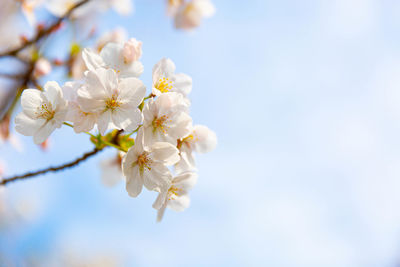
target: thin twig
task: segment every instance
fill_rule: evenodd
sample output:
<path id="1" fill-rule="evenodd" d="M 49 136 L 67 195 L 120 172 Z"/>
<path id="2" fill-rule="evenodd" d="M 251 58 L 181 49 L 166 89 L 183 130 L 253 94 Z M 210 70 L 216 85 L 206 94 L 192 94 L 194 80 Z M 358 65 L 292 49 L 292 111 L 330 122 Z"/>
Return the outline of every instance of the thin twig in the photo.
<path id="1" fill-rule="evenodd" d="M 71 7 L 65 15 L 59 18 L 52 24 L 47 28 L 43 30 L 39 30 L 35 36 L 31 39 L 25 42 L 20 46 L 14 49 L 0 53 L 0 57 L 14 56 L 19 52 L 25 48 L 39 41 L 50 34 L 60 26 L 63 20 L 68 19 L 71 15 L 74 10 L 90 1 L 88 0 L 84 0 L 80 2 Z"/>
<path id="2" fill-rule="evenodd" d="M 102 150 L 102 148 L 95 148 L 91 151 L 86 153 L 79 158 L 73 161 L 59 166 L 53 167 L 51 167 L 33 172 L 29 172 L 22 175 L 18 175 L 11 177 L 2 179 L 0 182 L 0 185 L 6 185 L 7 183 L 32 177 L 50 172 L 56 172 L 64 169 L 69 168 L 76 166 L 83 161 L 93 156 Z"/>
<path id="3" fill-rule="evenodd" d="M 4 73 L 0 73 L 0 77 L 2 78 L 13 79 L 19 79 L 24 78 L 24 75 L 22 74 L 14 74 Z"/>

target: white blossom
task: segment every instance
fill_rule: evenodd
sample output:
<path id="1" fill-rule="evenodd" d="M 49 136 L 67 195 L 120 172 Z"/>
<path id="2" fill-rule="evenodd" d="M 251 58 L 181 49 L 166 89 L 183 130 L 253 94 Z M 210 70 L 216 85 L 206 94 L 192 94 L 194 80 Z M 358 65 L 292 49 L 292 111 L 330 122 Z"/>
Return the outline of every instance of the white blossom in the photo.
<path id="1" fill-rule="evenodd" d="M 122 54 L 124 59 L 124 63 L 127 64 L 129 64 L 135 61 L 138 61 L 140 58 L 142 54 L 142 42 L 139 41 L 134 38 L 132 38 L 125 42 L 123 47 Z"/>
<path id="2" fill-rule="evenodd" d="M 37 144 L 44 142 L 55 129 L 61 127 L 65 119 L 67 111 L 67 101 L 64 100 L 62 91 L 59 85 L 55 82 L 47 82 L 44 87 L 44 91 L 42 92 L 36 89 L 25 89 L 22 94 L 21 99 L 22 112 L 17 115 L 15 119 L 15 128 L 20 133 L 27 136 L 33 136 L 34 142 Z"/>
<path id="3" fill-rule="evenodd" d="M 167 190 L 160 192 L 152 207 L 158 210 L 157 215 L 157 221 L 161 221 L 167 207 L 175 211 L 180 212 L 184 210 L 189 207 L 190 203 L 190 199 L 188 193 L 189 190 L 193 188 L 193 187 L 197 181 L 198 175 L 193 172 L 186 172 L 178 175 L 172 179 L 170 186 Z"/>
<path id="4" fill-rule="evenodd" d="M 202 153 L 207 153 L 211 151 L 216 148 L 217 142 L 217 138 L 215 133 L 207 127 L 202 125 L 197 125 L 193 127 L 193 130 L 190 135 L 187 136 L 178 142 L 178 146 L 180 151 L 180 155 L 181 159 L 175 166 L 175 170 L 178 172 L 182 172 L 195 169 L 195 162 L 193 152 Z"/>
<path id="5" fill-rule="evenodd" d="M 92 130 L 97 120 L 97 113 L 93 112 L 87 112 L 83 111 L 79 104 L 77 100 L 78 97 L 77 92 L 82 85 L 80 82 L 66 82 L 62 88 L 64 96 L 68 101 L 68 110 L 67 115 L 65 119 L 72 122 L 74 127 L 73 128 L 76 133 L 87 132 Z"/>
<path id="6" fill-rule="evenodd" d="M 183 73 L 179 73 L 175 74 L 175 69 L 176 69 L 175 65 L 172 60 L 166 58 L 162 58 L 153 68 L 152 75 L 153 84 L 152 93 L 157 96 L 163 93 L 170 92 L 175 92 L 183 94 L 185 96 L 189 94 L 192 88 L 192 81 L 191 77 Z"/>
<path id="7" fill-rule="evenodd" d="M 144 129 L 144 133 L 147 141 L 151 143 L 159 141 L 168 142 L 176 146 L 177 140 L 189 135 L 192 129 L 192 119 L 186 112 L 187 106 L 182 95 L 177 93 L 171 92 L 173 93 L 165 93 L 154 99 L 148 101 L 143 109 L 144 121 L 143 125 Z"/>
<path id="8" fill-rule="evenodd" d="M 193 1 L 185 2 L 177 11 L 175 17 L 175 27 L 179 29 L 190 30 L 199 26 L 204 18 L 209 18 L 215 14 L 215 8 L 210 0 L 191 0 Z"/>
<path id="9" fill-rule="evenodd" d="M 138 108 L 144 97 L 145 93 L 145 86 L 138 78 L 129 78 L 118 80 L 117 75 L 114 70 L 110 69 L 99 68 L 93 71 L 88 71 L 86 75 L 86 81 L 84 85 L 78 89 L 78 102 L 83 112 L 98 113 L 97 123 L 100 133 L 103 134 L 108 130 L 114 128 L 128 130 L 128 131 L 136 129 L 143 119 L 142 114 Z"/>
<path id="10" fill-rule="evenodd" d="M 84 49 L 82 55 L 86 65 L 89 70 L 94 70 L 100 67 L 107 68 L 111 68 L 115 70 L 121 78 L 132 77 L 138 77 L 142 74 L 144 69 L 142 63 L 137 60 L 132 60 L 131 54 L 137 55 L 141 56 L 141 42 L 139 42 L 135 45 L 131 45 L 130 41 L 127 43 L 107 43 L 101 51 L 99 55 L 93 51 L 88 49 Z M 128 54 L 130 48 L 136 50 Z M 125 46 L 128 49 L 124 49 Z"/>
<path id="11" fill-rule="evenodd" d="M 138 133 L 135 143 L 128 151 L 122 163 L 122 167 L 123 173 L 126 178 L 126 189 L 129 195 L 136 198 L 140 193 L 144 185 L 148 190 L 152 190 L 160 192 L 169 188 L 172 175 L 171 174 L 167 166 L 175 164 L 179 159 L 178 151 L 176 147 L 166 142 L 157 142 L 149 146 L 145 141 L 142 129 L 142 127 Z"/>

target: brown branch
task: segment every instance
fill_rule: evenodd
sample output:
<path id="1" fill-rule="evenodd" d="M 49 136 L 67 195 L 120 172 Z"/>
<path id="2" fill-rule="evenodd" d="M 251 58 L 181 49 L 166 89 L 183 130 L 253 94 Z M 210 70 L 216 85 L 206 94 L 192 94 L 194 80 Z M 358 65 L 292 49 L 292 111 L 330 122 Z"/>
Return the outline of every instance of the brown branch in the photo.
<path id="1" fill-rule="evenodd" d="M 102 150 L 103 149 L 95 148 L 91 151 L 86 153 L 79 158 L 73 161 L 59 166 L 53 167 L 51 167 L 33 172 L 29 172 L 22 175 L 18 175 L 11 177 L 8 178 L 4 178 L 0 181 L 0 185 L 5 185 L 10 182 L 16 181 L 17 180 L 21 180 L 35 176 L 48 173 L 49 172 L 55 172 L 69 168 L 77 166 L 80 163 L 93 156 Z"/>
<path id="2" fill-rule="evenodd" d="M 71 7 L 65 15 L 57 19 L 55 22 L 45 29 L 41 30 L 39 30 L 33 38 L 25 42 L 20 46 L 14 49 L 1 53 L 0 54 L 0 58 L 2 57 L 15 56 L 19 52 L 25 48 L 39 41 L 43 38 L 49 35 L 59 27 L 64 20 L 69 18 L 74 10 L 90 1 L 88 0 L 84 0 L 80 2 Z"/>

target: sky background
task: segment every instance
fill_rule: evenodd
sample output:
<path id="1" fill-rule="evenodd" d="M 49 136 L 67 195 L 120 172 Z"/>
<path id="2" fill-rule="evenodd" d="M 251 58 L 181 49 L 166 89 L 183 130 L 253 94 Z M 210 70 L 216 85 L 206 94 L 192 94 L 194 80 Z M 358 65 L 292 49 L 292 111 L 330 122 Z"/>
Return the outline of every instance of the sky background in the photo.
<path id="1" fill-rule="evenodd" d="M 151 68 L 162 56 L 173 59 L 178 71 L 192 75 L 193 83 L 191 114 L 195 123 L 207 125 L 217 133 L 219 144 L 213 153 L 197 156 L 200 180 L 191 193 L 191 207 L 181 214 L 168 210 L 162 223 L 155 223 L 156 211 L 150 208 L 157 194 L 146 191 L 136 199 L 128 197 L 123 182 L 112 188 L 107 188 L 101 183 L 99 161 L 114 155 L 111 148 L 74 169 L 11 184 L 6 189 L 8 201 L 17 205 L 29 203 L 32 210 L 27 220 L 9 225 L 0 230 L 0 252 L 13 260 L 36 259 L 51 265 L 60 258 L 70 258 L 82 262 L 100 258 L 110 258 L 120 266 L 362 266 L 396 267 L 400 264 L 400 39 L 400 2 L 393 0 L 302 0 L 248 0 L 213 0 L 218 12 L 193 33 L 187 33 L 175 30 L 165 12 L 164 2 L 160 0 L 135 0 L 136 13 L 129 17 L 120 17 L 111 12 L 99 20 L 99 30 L 109 30 L 121 25 L 134 37 L 144 42 L 142 61 L 146 69 L 141 79 L 149 86 L 151 82 Z M 18 136 L 25 149 L 20 154 L 8 144 L 0 146 L 0 153 L 10 175 L 68 161 L 93 148 L 86 135 L 75 135 L 69 127 L 54 132 L 51 138 L 51 150 L 44 152 L 34 145 L 30 137 Z"/>

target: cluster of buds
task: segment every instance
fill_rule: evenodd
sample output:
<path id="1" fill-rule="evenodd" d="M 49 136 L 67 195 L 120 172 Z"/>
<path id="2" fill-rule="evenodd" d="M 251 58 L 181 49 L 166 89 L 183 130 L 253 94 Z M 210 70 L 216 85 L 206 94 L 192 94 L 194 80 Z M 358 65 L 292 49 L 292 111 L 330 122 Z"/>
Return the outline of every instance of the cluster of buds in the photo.
<path id="1" fill-rule="evenodd" d="M 42 90 L 34 89 L 25 89 L 21 97 L 22 112 L 15 117 L 16 130 L 23 135 L 32 136 L 36 144 L 43 143 L 54 130 L 64 125 L 72 126 L 76 133 L 86 133 L 91 136 L 90 140 L 100 149 L 108 145 L 118 149 L 118 159 L 102 165 L 105 170 L 118 166 L 126 183 L 126 190 L 130 196 L 137 197 L 144 187 L 159 194 L 153 206 L 158 212 L 157 219 L 161 219 L 167 207 L 180 212 L 189 205 L 188 191 L 195 184 L 197 177 L 193 152 L 205 153 L 215 148 L 217 142 L 215 133 L 201 125 L 193 125 L 189 110 L 191 103 L 187 96 L 192 89 L 192 78 L 182 73 L 175 73 L 175 64 L 169 59 L 163 58 L 153 67 L 151 92 L 146 95 L 146 86 L 139 78 L 144 69 L 140 59 L 142 52 L 142 43 L 133 38 L 121 43 L 108 43 L 99 50 L 83 49 L 82 57 L 87 69 L 81 80 L 68 81 L 62 87 L 55 81 L 47 82 Z"/>

